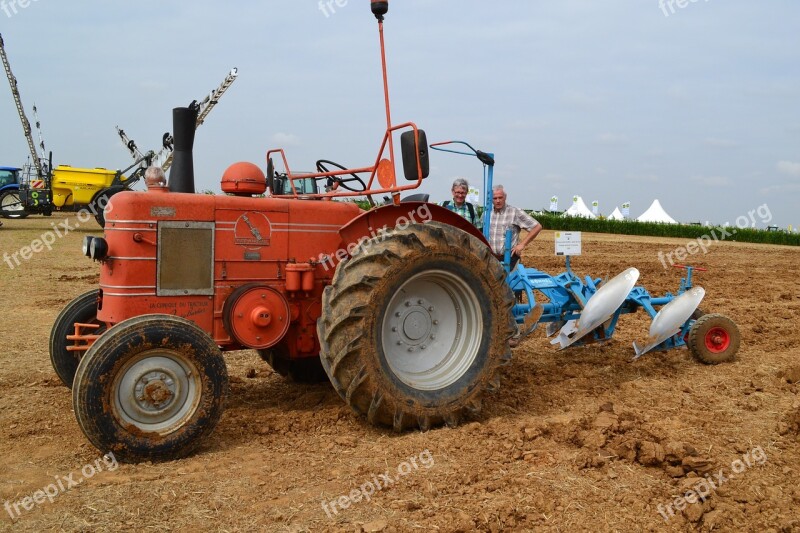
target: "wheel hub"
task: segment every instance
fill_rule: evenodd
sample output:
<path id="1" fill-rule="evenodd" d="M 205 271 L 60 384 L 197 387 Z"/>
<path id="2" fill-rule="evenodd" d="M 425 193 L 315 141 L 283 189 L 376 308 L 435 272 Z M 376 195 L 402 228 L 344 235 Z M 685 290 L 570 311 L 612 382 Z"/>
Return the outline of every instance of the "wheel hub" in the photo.
<path id="1" fill-rule="evenodd" d="M 707 348 L 714 353 L 719 353 L 725 351 L 729 346 L 731 341 L 730 336 L 726 330 L 720 327 L 715 327 L 708 331 L 705 338 Z"/>
<path id="2" fill-rule="evenodd" d="M 143 431 L 153 431 L 166 434 L 179 427 L 185 417 L 192 414 L 200 395 L 200 385 L 197 371 L 179 354 L 161 351 L 144 352 L 121 372 L 114 389 L 116 413 L 123 422 L 133 425 Z"/>
<path id="3" fill-rule="evenodd" d="M 436 315 L 436 307 L 424 298 L 419 298 L 413 301 L 408 298 L 392 311 L 389 323 L 392 335 L 392 340 L 396 346 L 404 347 L 411 353 L 426 349 L 428 344 L 436 338 L 439 321 Z"/>
<path id="4" fill-rule="evenodd" d="M 136 399 L 140 407 L 148 410 L 157 409 L 163 407 L 171 398 L 175 397 L 177 388 L 174 380 L 162 373 L 150 372 L 139 380 L 136 386 Z"/>

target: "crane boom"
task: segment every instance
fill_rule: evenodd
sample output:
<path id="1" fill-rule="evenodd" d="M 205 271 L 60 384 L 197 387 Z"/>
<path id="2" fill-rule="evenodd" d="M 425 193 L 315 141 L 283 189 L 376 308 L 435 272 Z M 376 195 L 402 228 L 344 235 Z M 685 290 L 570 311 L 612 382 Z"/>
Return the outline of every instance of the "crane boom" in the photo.
<path id="1" fill-rule="evenodd" d="M 21 101 L 21 97 L 17 85 L 17 81 L 12 72 L 4 46 L 2 35 L 0 33 L 0 54 L 6 74 L 23 128 L 24 133 L 34 165 L 36 169 L 38 178 L 43 179 L 44 175 L 41 161 L 37 153 L 35 144 L 32 135 L 30 123 L 26 115 Z"/>
<path id="2" fill-rule="evenodd" d="M 198 107 L 198 113 L 195 128 L 200 126 L 211 111 L 216 105 L 221 97 L 235 81 L 238 75 L 238 68 L 233 68 L 218 87 L 210 92 L 201 102 L 194 101 L 189 105 Z M 164 162 L 161 166 L 164 171 L 167 171 L 171 165 L 173 157 L 171 149 L 171 145 L 172 139 L 168 132 L 164 137 L 163 141 L 164 147 L 155 155 L 155 159 L 160 159 L 165 151 L 169 150 L 169 154 Z M 134 159 L 141 159 L 143 155 L 134 141 L 130 139 L 124 131 L 117 126 L 117 132 L 123 142 L 130 152 Z"/>

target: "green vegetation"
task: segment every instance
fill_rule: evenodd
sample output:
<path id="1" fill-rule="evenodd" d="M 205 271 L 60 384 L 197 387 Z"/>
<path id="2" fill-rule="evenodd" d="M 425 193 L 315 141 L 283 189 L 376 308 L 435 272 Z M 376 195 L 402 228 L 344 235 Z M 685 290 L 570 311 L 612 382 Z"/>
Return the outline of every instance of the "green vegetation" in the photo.
<path id="1" fill-rule="evenodd" d="M 785 231 L 770 231 L 748 228 L 726 227 L 709 227 L 697 225 L 649 223 L 626 220 L 622 221 L 597 219 L 589 219 L 578 217 L 568 217 L 552 214 L 530 212 L 543 225 L 544 229 L 570 231 L 582 231 L 600 233 L 696 239 L 705 236 L 713 239 L 715 234 L 718 240 L 784 245 L 800 246 L 800 234 L 792 233 Z"/>

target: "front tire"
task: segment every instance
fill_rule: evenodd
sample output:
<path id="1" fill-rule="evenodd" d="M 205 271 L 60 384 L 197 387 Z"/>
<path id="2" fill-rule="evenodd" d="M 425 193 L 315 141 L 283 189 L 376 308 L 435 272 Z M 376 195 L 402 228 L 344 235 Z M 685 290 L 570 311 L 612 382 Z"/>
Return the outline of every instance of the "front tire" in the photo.
<path id="1" fill-rule="evenodd" d="M 124 321 L 109 330 L 97 340 L 80 361 L 73 385 L 73 405 L 79 425 L 88 439 L 102 452 L 112 451 L 120 461 L 169 460 L 189 455 L 212 432 L 222 414 L 228 391 L 228 374 L 221 352 L 211 338 L 190 320 L 168 315 L 146 315 Z"/>
<path id="2" fill-rule="evenodd" d="M 514 331 L 513 296 L 505 281 L 505 272 L 485 244 L 476 238 L 449 225 L 431 222 L 392 230 L 356 249 L 351 259 L 338 266 L 331 286 L 326 288 L 323 298 L 323 314 L 318 323 L 318 333 L 322 346 L 321 361 L 335 389 L 355 412 L 365 415 L 371 424 L 391 426 L 398 432 L 411 426 L 426 429 L 443 424 L 456 425 L 467 415 L 479 413 L 484 392 L 499 388 L 498 368 L 510 362 L 511 354 L 508 341 Z"/>
<path id="3" fill-rule="evenodd" d="M 0 194 L 0 215 L 8 219 L 21 219 L 26 218 L 29 214 L 25 209 L 21 201 L 19 191 L 15 190 L 9 190 Z"/>
<path id="4" fill-rule="evenodd" d="M 49 347 L 51 363 L 60 380 L 71 389 L 82 351 L 70 351 L 66 348 L 75 344 L 67 339 L 67 335 L 74 334 L 74 323 L 95 324 L 102 326 L 91 333 L 100 334 L 105 330 L 104 325 L 97 320 L 97 306 L 99 290 L 95 289 L 78 296 L 63 309 L 56 319 L 51 330 Z"/>

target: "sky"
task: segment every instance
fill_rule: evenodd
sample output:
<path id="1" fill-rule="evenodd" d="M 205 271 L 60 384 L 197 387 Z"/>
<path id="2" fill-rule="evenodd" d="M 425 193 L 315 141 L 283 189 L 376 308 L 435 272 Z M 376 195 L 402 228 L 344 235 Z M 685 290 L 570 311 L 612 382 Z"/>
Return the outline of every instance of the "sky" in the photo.
<path id="1" fill-rule="evenodd" d="M 551 196 L 559 196 L 559 209 L 569 208 L 574 194 L 599 203 L 600 213 L 609 214 L 624 202 L 631 202 L 631 216 L 639 216 L 656 197 L 671 216 L 682 222 L 741 223 L 800 227 L 800 2 L 793 0 L 746 1 L 742 0 L 507 0 L 495 2 L 467 0 L 392 0 L 385 25 L 392 117 L 396 123 L 412 121 L 427 132 L 429 142 L 457 139 L 496 155 L 495 182 L 505 186 L 510 204 L 529 209 L 549 208 Z M 284 147 L 293 170 L 313 170 L 316 159 L 329 159 L 354 167 L 373 164 L 385 127 L 377 27 L 366 0 L 109 1 L 0 0 L 0 29 L 29 119 L 36 103 L 45 143 L 56 163 L 82 167 L 124 168 L 133 162 L 114 130 L 118 124 L 143 149 L 160 149 L 162 133 L 171 130 L 171 109 L 205 97 L 236 66 L 240 75 L 198 131 L 194 151 L 197 188 L 219 191 L 219 178 L 230 163 L 249 160 L 264 168 L 267 149 Z M 482 166 L 473 158 L 431 152 L 431 174 L 420 189 L 436 201 L 446 200 L 454 177 L 464 177 L 482 189 Z M 0 81 L 0 165 L 21 166 L 29 154 L 8 85 Z"/>

